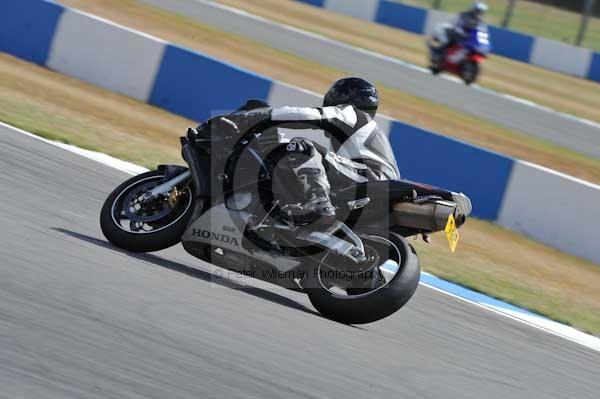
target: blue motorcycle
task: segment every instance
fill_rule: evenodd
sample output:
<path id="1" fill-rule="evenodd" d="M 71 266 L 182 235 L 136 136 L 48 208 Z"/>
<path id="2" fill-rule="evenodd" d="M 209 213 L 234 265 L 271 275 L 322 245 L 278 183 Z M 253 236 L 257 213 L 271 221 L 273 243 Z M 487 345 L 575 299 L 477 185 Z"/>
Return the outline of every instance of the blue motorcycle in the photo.
<path id="1" fill-rule="evenodd" d="M 481 69 L 480 65 L 490 52 L 491 48 L 490 40 L 488 30 L 486 24 L 480 24 L 477 28 L 458 33 L 451 24 L 445 23 L 437 27 L 432 36 L 428 39 L 427 43 L 430 50 L 430 69 L 434 75 L 444 72 L 448 72 L 459 76 L 468 85 L 476 81 L 479 75 Z"/>

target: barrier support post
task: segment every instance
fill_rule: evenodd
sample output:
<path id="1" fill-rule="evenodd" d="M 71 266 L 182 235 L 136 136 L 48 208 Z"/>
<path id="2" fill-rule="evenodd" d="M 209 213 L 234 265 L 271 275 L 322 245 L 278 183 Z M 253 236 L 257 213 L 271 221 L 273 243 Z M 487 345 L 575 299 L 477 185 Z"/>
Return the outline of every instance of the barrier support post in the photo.
<path id="1" fill-rule="evenodd" d="M 589 19 L 595 4 L 596 0 L 585 0 L 585 1 L 582 13 L 582 18 L 580 27 L 575 44 L 580 47 L 584 39 L 587 30 Z"/>

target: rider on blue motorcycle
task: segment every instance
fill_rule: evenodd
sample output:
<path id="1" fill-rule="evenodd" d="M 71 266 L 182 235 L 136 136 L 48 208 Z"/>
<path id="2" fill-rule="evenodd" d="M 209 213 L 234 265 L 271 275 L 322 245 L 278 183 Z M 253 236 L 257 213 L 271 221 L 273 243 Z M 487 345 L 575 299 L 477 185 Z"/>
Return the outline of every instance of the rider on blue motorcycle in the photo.
<path id="1" fill-rule="evenodd" d="M 489 7 L 484 3 L 476 0 L 468 10 L 463 12 L 458 15 L 457 19 L 453 22 L 451 27 L 446 31 L 447 41 L 437 48 L 433 55 L 434 57 L 434 62 L 439 62 L 441 57 L 446 49 L 462 41 L 468 36 L 468 32 L 477 29 L 482 23 L 484 25 L 483 18 Z"/>

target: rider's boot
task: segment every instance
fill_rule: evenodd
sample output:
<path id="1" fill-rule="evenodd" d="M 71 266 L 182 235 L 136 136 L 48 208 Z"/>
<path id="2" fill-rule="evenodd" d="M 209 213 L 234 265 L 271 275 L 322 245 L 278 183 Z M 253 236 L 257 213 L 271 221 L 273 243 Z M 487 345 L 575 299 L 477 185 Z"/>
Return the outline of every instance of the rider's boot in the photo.
<path id="1" fill-rule="evenodd" d="M 335 218 L 335 208 L 332 204 L 329 196 L 330 186 L 324 170 L 318 168 L 302 167 L 296 171 L 296 175 L 303 186 L 305 199 L 301 206 L 306 213 L 315 215 L 319 217 L 331 218 Z"/>
<path id="2" fill-rule="evenodd" d="M 332 204 L 330 198 L 330 186 L 325 169 L 323 165 L 323 157 L 311 141 L 294 139 L 287 145 L 288 155 L 288 159 L 291 167 L 299 183 L 303 198 L 299 207 L 299 213 L 295 212 L 294 219 L 303 223 L 331 224 L 335 219 L 335 208 Z"/>

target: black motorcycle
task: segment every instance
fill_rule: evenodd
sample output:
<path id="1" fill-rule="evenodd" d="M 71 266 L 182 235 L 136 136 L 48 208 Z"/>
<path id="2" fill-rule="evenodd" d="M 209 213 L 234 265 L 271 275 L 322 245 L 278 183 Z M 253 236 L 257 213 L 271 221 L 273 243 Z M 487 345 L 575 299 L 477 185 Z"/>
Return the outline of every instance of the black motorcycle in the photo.
<path id="1" fill-rule="evenodd" d="M 336 222 L 328 224 L 326 228 L 317 228 L 297 216 L 297 204 L 282 203 L 273 192 L 273 174 L 278 161 L 277 150 L 266 153 L 262 132 L 252 131 L 234 139 L 217 134 L 199 134 L 191 128 L 186 137 L 181 137 L 182 155 L 188 166 L 162 165 L 155 170 L 131 178 L 115 189 L 105 201 L 100 218 L 102 231 L 108 240 L 118 247 L 135 252 L 148 252 L 161 250 L 181 242 L 188 253 L 211 264 L 308 294 L 311 302 L 321 314 L 336 321 L 352 324 L 369 323 L 386 317 L 400 309 L 414 294 L 420 278 L 420 267 L 417 253 L 405 238 L 445 230 L 453 248 L 458 238 L 457 229 L 471 212 L 471 203 L 466 195 L 407 180 L 364 182 L 337 182 L 332 188 L 332 202 L 337 208 Z"/>

